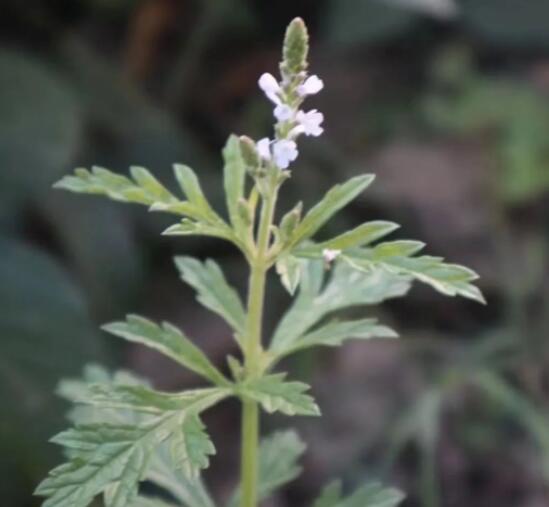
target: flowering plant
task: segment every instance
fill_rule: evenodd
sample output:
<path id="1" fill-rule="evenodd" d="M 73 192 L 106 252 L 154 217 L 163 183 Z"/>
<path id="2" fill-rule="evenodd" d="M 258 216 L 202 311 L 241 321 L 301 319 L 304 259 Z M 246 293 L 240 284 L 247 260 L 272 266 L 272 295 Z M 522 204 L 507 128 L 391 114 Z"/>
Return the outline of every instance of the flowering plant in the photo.
<path id="1" fill-rule="evenodd" d="M 110 375 L 98 367 L 87 369 L 84 381 L 62 382 L 61 393 L 79 406 L 71 415 L 75 425 L 52 439 L 66 450 L 67 462 L 53 470 L 36 491 L 46 498 L 44 507 L 85 507 L 101 494 L 107 507 L 160 507 L 165 506 L 211 507 L 215 504 L 200 477 L 200 470 L 207 467 L 215 449 L 200 418 L 204 411 L 228 397 L 237 397 L 242 404 L 241 480 L 227 506 L 252 507 L 298 474 L 297 460 L 305 448 L 294 432 L 279 432 L 259 443 L 259 411 L 318 417 L 320 412 L 305 383 L 286 379 L 286 374 L 272 372 L 279 361 L 294 352 L 317 346 L 339 347 L 346 339 L 394 338 L 397 333 L 371 318 L 337 320 L 333 315 L 347 307 L 370 305 L 406 294 L 414 280 L 426 283 L 443 294 L 483 301 L 480 291 L 472 283 L 478 276 L 466 267 L 445 263 L 441 257 L 415 255 L 425 246 L 420 241 L 400 240 L 373 244 L 396 229 L 397 225 L 386 221 L 370 221 L 326 241 L 313 241 L 313 236 L 335 214 L 373 182 L 373 174 L 360 175 L 334 187 L 303 217 L 301 202 L 275 222 L 276 198 L 298 155 L 297 142 L 301 136 L 319 137 L 323 132 L 323 114 L 314 109 L 307 112 L 301 108 L 306 98 L 323 90 L 323 80 L 307 73 L 308 35 L 302 19 L 291 21 L 284 40 L 280 82 L 272 74 L 262 74 L 258 84 L 274 107 L 274 136 L 254 142 L 251 138 L 231 136 L 223 151 L 227 220 L 211 207 L 192 168 L 175 164 L 175 177 L 186 198 L 178 198 L 144 168 L 132 167 L 130 179 L 101 168 L 79 169 L 59 182 L 56 187 L 147 205 L 151 211 L 160 211 L 182 217 L 163 234 L 213 236 L 237 245 L 251 268 L 246 306 L 213 260 L 203 262 L 187 257 L 176 257 L 175 263 L 183 280 L 197 291 L 199 301 L 230 324 L 242 357 L 227 357 L 228 375 L 213 364 L 183 332 L 166 322 L 159 324 L 135 315 L 103 327 L 111 334 L 157 350 L 203 378 L 211 386 L 176 393 L 160 392 L 129 373 Z M 398 491 L 372 483 L 343 498 L 339 484 L 333 483 L 324 490 L 314 507 L 389 507 L 397 505 L 403 497 Z M 297 295 L 268 342 L 262 336 L 266 273 L 274 267 L 287 291 Z M 159 488 L 139 490 L 141 480 L 156 484 Z"/>

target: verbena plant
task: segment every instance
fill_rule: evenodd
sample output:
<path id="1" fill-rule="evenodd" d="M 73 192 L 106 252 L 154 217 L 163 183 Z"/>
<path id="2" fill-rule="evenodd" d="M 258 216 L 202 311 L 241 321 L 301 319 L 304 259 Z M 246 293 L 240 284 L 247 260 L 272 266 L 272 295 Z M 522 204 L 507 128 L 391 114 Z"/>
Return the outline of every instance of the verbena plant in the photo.
<path id="1" fill-rule="evenodd" d="M 127 372 L 111 376 L 99 368 L 88 368 L 84 381 L 62 382 L 61 394 L 78 404 L 70 415 L 76 426 L 54 437 L 52 441 L 64 447 L 68 462 L 54 469 L 37 489 L 37 494 L 46 497 L 44 507 L 85 507 L 101 494 L 107 507 L 184 505 L 190 507 L 212 507 L 214 503 L 199 476 L 215 449 L 200 418 L 201 413 L 227 397 L 236 397 L 242 404 L 241 482 L 227 506 L 253 507 L 300 472 L 296 462 L 305 447 L 294 432 L 278 432 L 259 445 L 259 411 L 318 417 L 320 412 L 305 383 L 286 379 L 286 374 L 273 371 L 278 362 L 296 351 L 318 346 L 338 346 L 348 339 L 393 338 L 397 334 L 372 318 L 338 320 L 333 315 L 349 307 L 374 304 L 406 294 L 414 280 L 426 283 L 443 294 L 483 301 L 481 293 L 472 283 L 478 276 L 466 267 L 446 263 L 439 257 L 415 255 L 425 246 L 419 241 L 401 240 L 372 244 L 397 229 L 397 224 L 384 221 L 370 221 L 326 241 L 313 241 L 314 234 L 336 213 L 365 190 L 375 180 L 372 174 L 360 175 L 332 188 L 304 217 L 301 202 L 275 222 L 275 208 L 279 191 L 291 174 L 289 168 L 298 155 L 296 140 L 303 136 L 320 136 L 324 116 L 316 110 L 305 112 L 300 108 L 307 97 L 320 91 L 324 85 L 316 75 L 307 75 L 308 35 L 302 19 L 291 21 L 284 40 L 280 82 L 270 74 L 262 74 L 258 84 L 274 105 L 274 137 L 255 142 L 247 137 L 230 136 L 224 149 L 224 186 L 229 219 L 225 219 L 210 205 L 192 168 L 175 164 L 175 177 L 186 198 L 177 197 L 144 168 L 132 167 L 130 179 L 101 168 L 78 169 L 55 186 L 77 192 L 106 195 L 112 199 L 146 205 L 149 209 L 181 216 L 178 222 L 163 232 L 168 235 L 203 235 L 222 239 L 237 245 L 251 268 L 246 306 L 213 260 L 202 261 L 180 256 L 174 260 L 182 278 L 197 291 L 199 302 L 228 321 L 242 358 L 227 357 L 229 376 L 220 371 L 192 341 L 170 323 L 159 324 L 132 314 L 123 321 L 106 325 L 103 329 L 121 338 L 153 348 L 201 376 L 212 386 L 175 393 L 159 392 Z M 325 489 L 314 507 L 392 507 L 403 499 L 398 491 L 370 483 L 344 499 L 336 482 Z M 266 274 L 274 267 L 284 286 L 295 298 L 267 344 L 262 335 Z M 156 484 L 155 497 L 139 491 L 140 480 Z"/>

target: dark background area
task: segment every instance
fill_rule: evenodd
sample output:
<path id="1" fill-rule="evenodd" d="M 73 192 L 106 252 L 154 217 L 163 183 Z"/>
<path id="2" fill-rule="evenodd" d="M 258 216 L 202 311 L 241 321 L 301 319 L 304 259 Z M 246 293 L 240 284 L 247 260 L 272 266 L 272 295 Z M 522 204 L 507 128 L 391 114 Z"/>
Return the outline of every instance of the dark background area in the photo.
<path id="1" fill-rule="evenodd" d="M 406 507 L 541 507 L 549 505 L 549 372 L 546 339 L 549 327 L 549 3 L 545 0 L 324 0 L 277 2 L 235 0 L 0 0 L 0 398 L 0 496 L 3 507 L 39 506 L 31 491 L 60 456 L 47 439 L 65 426 L 66 407 L 54 394 L 59 379 L 79 376 L 85 364 L 94 362 L 135 371 L 164 390 L 194 386 L 195 379 L 153 352 L 121 343 L 99 332 L 98 325 L 131 311 L 178 324 L 219 363 L 236 348 L 225 325 L 200 307 L 191 291 L 179 281 L 171 259 L 177 252 L 218 259 L 233 284 L 245 291 L 247 269 L 235 250 L 213 240 L 164 238 L 158 234 L 171 220 L 133 207 L 52 190 L 51 184 L 75 167 L 94 164 L 125 173 L 130 165 L 144 165 L 172 189 L 171 163 L 184 162 L 194 167 L 215 207 L 222 209 L 220 148 L 231 131 L 259 138 L 270 134 L 271 109 L 256 86 L 261 72 L 275 72 L 284 26 L 296 15 L 302 16 L 310 27 L 312 72 L 321 75 L 327 88 L 309 104 L 324 111 L 326 132 L 320 140 L 305 140 L 291 180 L 283 188 L 281 210 L 303 198 L 308 207 L 336 182 L 364 171 L 377 173 L 376 184 L 323 231 L 326 235 L 374 218 L 401 222 L 399 236 L 426 240 L 430 252 L 478 270 L 489 306 L 444 297 L 416 287 L 408 298 L 384 305 L 377 313 L 403 335 L 401 341 L 352 343 L 341 349 L 304 353 L 285 365 L 294 376 L 311 382 L 324 416 L 322 420 L 275 418 L 264 423 L 265 430 L 296 424 L 309 446 L 303 476 L 267 504 L 273 507 L 307 506 L 322 484 L 332 477 L 341 476 L 349 487 L 376 477 L 407 491 Z M 219 451 L 206 478 L 218 498 L 224 498 L 236 480 L 239 418 L 236 404 L 224 403 L 205 418 Z M 277 283 L 270 284 L 267 329 L 280 316 L 289 300 Z"/>

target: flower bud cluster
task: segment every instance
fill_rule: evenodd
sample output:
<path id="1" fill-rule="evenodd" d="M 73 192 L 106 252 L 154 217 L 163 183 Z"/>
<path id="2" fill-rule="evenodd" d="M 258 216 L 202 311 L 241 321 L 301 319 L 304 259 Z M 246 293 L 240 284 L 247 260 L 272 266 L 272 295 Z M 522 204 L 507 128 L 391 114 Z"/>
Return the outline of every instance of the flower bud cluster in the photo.
<path id="1" fill-rule="evenodd" d="M 278 81 L 271 73 L 264 73 L 259 79 L 258 83 L 260 88 L 266 96 L 274 105 L 273 112 L 276 121 L 274 139 L 264 138 L 256 143 L 256 150 L 261 160 L 267 163 L 272 163 L 278 170 L 286 170 L 298 155 L 298 150 L 296 140 L 301 135 L 317 137 L 323 133 L 322 125 L 324 118 L 323 114 L 315 109 L 305 111 L 301 109 L 302 102 L 309 96 L 316 94 L 323 89 L 323 81 L 316 75 L 308 75 L 306 71 L 307 65 L 308 37 L 302 21 L 298 19 L 291 24 L 288 30 L 285 43 L 285 59 L 281 64 L 282 79 Z M 291 58 L 290 62 L 285 60 Z"/>

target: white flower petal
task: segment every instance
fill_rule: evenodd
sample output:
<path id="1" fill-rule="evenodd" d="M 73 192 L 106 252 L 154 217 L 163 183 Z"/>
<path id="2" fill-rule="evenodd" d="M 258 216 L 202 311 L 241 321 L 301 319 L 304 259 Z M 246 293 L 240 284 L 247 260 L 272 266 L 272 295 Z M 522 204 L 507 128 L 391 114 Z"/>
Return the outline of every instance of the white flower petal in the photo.
<path id="1" fill-rule="evenodd" d="M 301 96 L 312 95 L 316 94 L 323 89 L 324 85 L 323 81 L 316 75 L 311 75 L 306 79 L 304 83 L 299 86 L 297 91 Z"/>
<path id="2" fill-rule="evenodd" d="M 324 260 L 329 263 L 334 261 L 341 253 L 341 250 L 331 249 L 324 249 L 322 253 L 323 255 Z"/>
<path id="3" fill-rule="evenodd" d="M 270 139 L 268 138 L 263 138 L 256 143 L 256 147 L 257 151 L 261 158 L 265 160 L 270 160 L 271 158 L 270 145 Z"/>
<path id="4" fill-rule="evenodd" d="M 277 104 L 281 104 L 281 101 L 279 97 L 279 93 L 281 89 L 279 84 L 273 75 L 269 73 L 265 73 L 260 76 L 258 81 L 258 85 L 265 94 L 273 103 Z"/>
<path id="5" fill-rule="evenodd" d="M 292 130 L 292 131 L 296 130 L 296 133 L 304 133 L 305 135 L 317 137 L 323 133 L 323 129 L 321 126 L 324 120 L 324 115 L 315 109 L 314 109 L 307 112 L 299 111 L 296 116 L 296 119 L 301 129 L 297 130 L 297 127 Z"/>
<path id="6" fill-rule="evenodd" d="M 295 113 L 294 109 L 289 106 L 290 105 L 284 104 L 280 104 L 275 107 L 274 111 L 274 115 L 278 120 L 283 122 L 292 119 Z"/>
<path id="7" fill-rule="evenodd" d="M 292 161 L 293 161 L 297 158 L 298 154 L 297 146 L 295 142 L 291 140 L 284 139 L 277 141 L 273 144 L 273 153 L 275 164 L 281 169 L 287 169 Z"/>

